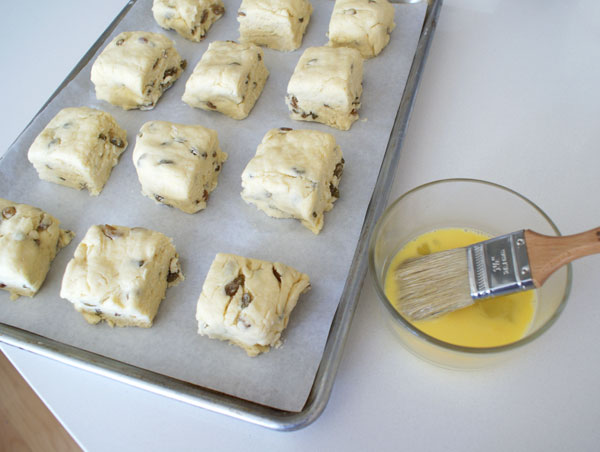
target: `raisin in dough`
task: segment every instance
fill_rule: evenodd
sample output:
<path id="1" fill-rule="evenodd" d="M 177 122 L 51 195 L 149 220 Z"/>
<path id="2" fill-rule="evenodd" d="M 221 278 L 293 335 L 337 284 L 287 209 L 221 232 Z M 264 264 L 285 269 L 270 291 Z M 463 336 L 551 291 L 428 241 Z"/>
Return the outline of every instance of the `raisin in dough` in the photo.
<path id="1" fill-rule="evenodd" d="M 170 39 L 160 34 L 140 31 L 134 32 L 124 32 L 115 37 L 106 47 L 93 63 L 91 71 L 91 79 L 95 86 L 97 98 L 103 100 L 127 110 L 136 109 L 148 110 L 154 108 L 162 94 L 168 88 L 178 79 L 185 68 L 186 61 L 182 60 L 173 43 Z"/>
<path id="2" fill-rule="evenodd" d="M 37 293 L 44 281 L 48 272 L 52 261 L 59 250 L 69 244 L 74 235 L 71 231 L 64 230 L 59 228 L 60 222 L 53 216 L 37 208 L 24 204 L 19 204 L 0 198 L 0 288 L 9 291 L 13 300 L 22 295 L 32 297 Z"/>
<path id="3" fill-rule="evenodd" d="M 355 49 L 342 47 L 338 48 L 330 47 L 311 47 L 306 50 L 301 57 L 290 79 L 287 90 L 286 102 L 291 113 L 290 117 L 295 120 L 316 121 L 341 130 L 348 130 L 358 118 L 358 113 L 362 91 L 363 60 L 359 52 Z"/>
<path id="4" fill-rule="evenodd" d="M 249 42 L 259 45 L 263 45 L 276 50 L 291 51 L 300 47 L 313 10 L 311 3 L 307 0 L 243 0 L 238 12 L 239 29 L 241 42 Z"/>
<path id="5" fill-rule="evenodd" d="M 197 125 L 184 125 L 161 121 L 150 121 L 143 125 L 138 135 L 133 153 L 133 160 L 142 188 L 143 194 L 157 201 L 177 208 L 187 213 L 194 213 L 205 208 L 210 193 L 215 189 L 223 162 L 227 159 L 227 154 L 221 151 L 216 131 Z"/>
<path id="6" fill-rule="evenodd" d="M 243 348 L 249 356 L 255 356 L 281 344 L 280 336 L 288 323 L 290 315 L 297 303 L 299 296 L 310 288 L 309 276 L 286 265 L 232 255 L 219 253 L 215 258 L 206 277 L 197 305 L 196 318 L 198 322 L 198 334 L 216 339 L 225 340 Z"/>
<path id="7" fill-rule="evenodd" d="M 81 190 L 87 188 L 91 195 L 98 195 L 102 190 L 120 156 L 127 146 L 126 131 L 121 128 L 110 114 L 95 109 L 84 107 L 64 108 L 56 115 L 34 141 L 28 152 L 28 159 L 33 164 L 41 179 Z"/>
<path id="8" fill-rule="evenodd" d="M 214 22 L 221 18 L 225 11 L 224 5 L 222 0 L 154 0 L 152 10 L 156 22 L 163 28 L 168 30 L 172 29 L 185 38 L 191 41 L 199 42 L 205 38 L 206 34 Z"/>
<path id="9" fill-rule="evenodd" d="M 261 93 L 269 73 L 264 63 L 263 52 L 261 48 L 253 44 L 241 44 L 230 41 L 218 41 L 211 43 L 194 70 L 187 82 L 182 100 L 190 106 L 210 111 L 218 111 L 230 117 L 240 120 L 247 117 Z"/>
<path id="10" fill-rule="evenodd" d="M 300 220 L 302 224 L 316 234 L 322 229 L 324 221 L 324 212 L 331 210 L 339 195 L 338 187 L 345 163 L 340 148 L 331 134 L 312 130 L 294 130 L 283 128 L 269 131 L 258 146 L 256 154 L 248 164 L 242 174 L 242 197 L 247 203 L 251 203 L 271 217 L 280 218 L 295 218 Z"/>
<path id="11" fill-rule="evenodd" d="M 76 250 L 73 258 L 68 264 L 63 278 L 60 296 L 70 301 L 78 312 L 82 313 L 86 321 L 93 325 L 105 319 L 110 325 L 150 327 L 168 287 L 178 284 L 183 278 L 177 253 L 171 239 L 161 233 L 139 227 L 131 228 L 121 226 L 101 225 L 93 225 L 88 231 Z"/>
<path id="12" fill-rule="evenodd" d="M 391 31 L 395 28 L 394 17 L 394 7 L 386 0 L 336 0 L 329 25 L 329 45 L 336 47 L 349 47 L 356 48 L 364 58 L 371 58 L 379 54 L 389 42 Z"/>

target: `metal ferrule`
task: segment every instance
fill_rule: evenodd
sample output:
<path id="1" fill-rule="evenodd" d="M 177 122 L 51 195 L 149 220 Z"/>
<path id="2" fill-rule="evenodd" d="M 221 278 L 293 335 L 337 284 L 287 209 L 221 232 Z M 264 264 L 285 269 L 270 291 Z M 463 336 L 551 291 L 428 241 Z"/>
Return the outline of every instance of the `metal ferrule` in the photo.
<path id="1" fill-rule="evenodd" d="M 506 294 L 524 290 L 532 289 L 534 285 L 531 274 L 523 230 L 498 237 L 466 247 L 471 295 L 472 299 L 478 299 Z"/>

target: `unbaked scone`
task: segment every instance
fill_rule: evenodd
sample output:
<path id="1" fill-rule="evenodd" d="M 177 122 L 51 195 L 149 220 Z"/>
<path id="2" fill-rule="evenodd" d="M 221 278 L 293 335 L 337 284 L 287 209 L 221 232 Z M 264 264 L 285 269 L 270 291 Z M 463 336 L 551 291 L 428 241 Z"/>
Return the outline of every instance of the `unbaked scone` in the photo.
<path id="1" fill-rule="evenodd" d="M 261 93 L 269 74 L 264 62 L 263 52 L 261 48 L 253 44 L 242 44 L 231 41 L 216 41 L 211 43 L 192 73 L 186 84 L 182 100 L 190 106 L 210 111 L 217 111 L 235 119 L 241 120 L 247 117 Z"/>
<path id="2" fill-rule="evenodd" d="M 391 31 L 395 28 L 394 17 L 394 6 L 387 0 L 336 0 L 329 25 L 329 45 L 336 47 L 349 47 L 356 48 L 364 58 L 371 58 L 379 54 L 389 42 Z"/>
<path id="3" fill-rule="evenodd" d="M 33 164 L 41 179 L 81 190 L 85 188 L 94 196 L 101 192 L 120 156 L 127 146 L 127 132 L 119 126 L 111 114 L 87 107 L 75 107 L 62 109 L 35 139 L 28 152 L 28 159 Z"/>
<path id="4" fill-rule="evenodd" d="M 348 130 L 359 117 L 360 99 L 362 93 L 363 59 L 357 49 L 342 47 L 324 47 L 309 47 L 303 54 L 297 64 L 288 84 L 286 102 L 290 111 L 290 117 L 295 120 L 316 121 L 341 130 Z"/>
<path id="5" fill-rule="evenodd" d="M 311 3 L 307 0 L 242 0 L 238 15 L 240 42 L 249 42 L 282 51 L 291 51 L 300 47 L 313 10 Z"/>
<path id="6" fill-rule="evenodd" d="M 71 231 L 65 230 L 59 228 L 60 223 L 56 218 L 40 209 L 24 204 L 19 204 L 0 198 L 0 288 L 9 291 L 13 300 L 22 295 L 32 297 L 37 293 L 45 279 L 52 261 L 59 250 L 69 244 L 74 235 Z"/>
<path id="7" fill-rule="evenodd" d="M 70 301 L 89 323 L 95 324 L 105 319 L 110 325 L 126 326 L 151 327 L 161 302 L 165 297 L 167 287 L 178 284 L 183 278 L 176 250 L 170 238 L 161 233 L 138 227 L 130 228 L 121 226 L 103 225 L 95 225 L 90 227 L 82 241 L 76 249 L 73 259 L 68 263 L 62 282 L 60 296 Z"/>
<path id="8" fill-rule="evenodd" d="M 339 195 L 338 187 L 345 163 L 340 148 L 331 134 L 312 130 L 294 130 L 287 128 L 271 129 L 264 137 L 257 149 L 256 155 L 251 159 L 242 174 L 242 197 L 247 203 L 251 203 L 271 217 L 280 218 L 294 218 L 300 220 L 302 224 L 316 234 L 322 229 L 324 221 L 324 212 L 331 210 Z"/>
<path id="9" fill-rule="evenodd" d="M 215 258 L 206 277 L 197 305 L 196 318 L 198 322 L 198 333 L 216 339 L 228 341 L 243 348 L 249 356 L 255 356 L 281 344 L 281 334 L 288 324 L 290 314 L 296 305 L 300 295 L 311 287 L 308 275 L 302 273 L 287 265 L 242 257 L 230 254 L 218 253 Z"/>
<path id="10" fill-rule="evenodd" d="M 167 30 L 172 29 L 185 38 L 192 41 L 198 42 L 204 39 L 212 24 L 218 20 L 224 14 L 225 10 L 224 5 L 222 0 L 154 0 L 152 10 L 154 18 L 159 25 Z"/>
<path id="11" fill-rule="evenodd" d="M 162 121 L 149 121 L 142 126 L 138 135 L 132 157 L 144 195 L 161 203 L 175 207 L 187 213 L 194 213 L 205 208 L 209 195 L 217 185 L 219 172 L 228 155 L 220 150 L 216 131 L 197 125 L 185 125 Z"/>
<path id="12" fill-rule="evenodd" d="M 174 46 L 174 42 L 162 34 L 140 31 L 121 33 L 111 41 L 93 63 L 91 70 L 91 79 L 95 86 L 96 97 L 126 110 L 135 109 L 148 110 L 154 107 L 163 93 L 179 78 L 186 66 L 186 61 L 182 59 Z"/>

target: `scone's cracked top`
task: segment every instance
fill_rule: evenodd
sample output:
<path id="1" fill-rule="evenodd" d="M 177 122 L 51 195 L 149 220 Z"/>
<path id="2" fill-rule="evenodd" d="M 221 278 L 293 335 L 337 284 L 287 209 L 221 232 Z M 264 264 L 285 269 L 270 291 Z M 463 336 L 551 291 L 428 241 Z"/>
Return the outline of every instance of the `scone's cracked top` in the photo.
<path id="1" fill-rule="evenodd" d="M 251 203 L 271 217 L 280 218 L 295 218 L 317 235 L 323 227 L 324 212 L 331 210 L 340 193 L 338 187 L 345 163 L 340 148 L 331 134 L 312 130 L 294 130 L 287 128 L 271 129 L 264 137 L 257 149 L 256 155 L 250 160 L 242 174 L 242 197 L 247 203 Z"/>
<path id="2" fill-rule="evenodd" d="M 217 111 L 238 120 L 247 117 L 261 93 L 269 74 L 264 62 L 264 54 L 261 48 L 253 44 L 242 44 L 231 41 L 216 41 L 211 43 L 194 70 L 187 82 L 182 100 L 190 106 L 210 111 Z"/>
<path id="3" fill-rule="evenodd" d="M 170 238 L 161 233 L 144 228 L 107 225 L 93 225 L 88 231 L 76 250 L 73 258 L 68 264 L 63 278 L 60 296 L 70 301 L 90 324 L 105 320 L 111 325 L 150 327 L 168 287 L 177 284 L 183 279 L 178 256 Z"/>
<path id="4" fill-rule="evenodd" d="M 391 31 L 395 28 L 394 17 L 395 10 L 388 0 L 336 0 L 329 25 L 329 44 L 336 47 L 349 47 L 356 48 L 364 58 L 371 58 L 379 54 L 389 42 Z"/>
<path id="5" fill-rule="evenodd" d="M 226 340 L 243 348 L 249 356 L 255 356 L 281 344 L 281 333 L 286 328 L 291 313 L 297 303 L 299 296 L 310 288 L 309 276 L 283 264 L 242 257 L 230 254 L 218 253 L 215 258 L 204 281 L 202 292 L 198 300 L 196 316 L 198 323 L 198 333 L 215 339 Z"/>
<path id="6" fill-rule="evenodd" d="M 307 48 L 301 56 L 291 77 L 287 89 L 286 102 L 290 111 L 290 117 L 295 120 L 314 121 L 322 123 L 341 130 L 348 130 L 359 117 L 358 112 L 361 104 L 363 69 L 363 59 L 356 49 L 341 47 L 337 48 L 325 46 Z"/>
<path id="7" fill-rule="evenodd" d="M 192 41 L 198 42 L 204 39 L 209 29 L 225 12 L 225 8 L 222 0 L 154 0 L 152 10 L 156 22 L 163 28 L 168 30 L 172 29 L 185 38 Z"/>
<path id="8" fill-rule="evenodd" d="M 218 177 L 227 158 L 227 154 L 221 151 L 216 131 L 199 125 L 185 125 L 162 121 L 149 121 L 142 126 L 138 135 L 132 157 L 142 188 L 142 193 L 155 201 L 178 208 L 187 213 L 194 213 L 205 208 L 210 194 L 217 187 Z"/>
<path id="9" fill-rule="evenodd" d="M 91 79 L 95 86 L 97 98 L 128 110 L 137 108 L 145 110 L 153 108 L 164 91 L 170 87 L 181 75 L 186 66 L 186 61 L 182 59 L 174 46 L 174 42 L 162 34 L 140 31 L 120 33 L 108 44 L 92 65 L 91 74 Z"/>
<path id="10" fill-rule="evenodd" d="M 22 295 L 32 297 L 37 293 L 45 279 L 51 263 L 59 250 L 69 244 L 74 235 L 71 231 L 64 230 L 59 228 L 60 222 L 54 217 L 38 208 L 0 198 L 0 288 L 9 291 L 13 300 Z"/>
<path id="11" fill-rule="evenodd" d="M 308 26 L 313 9 L 311 3 L 307 0 L 243 0 L 238 11 L 238 17 L 240 37 L 240 42 L 251 42 L 258 45 L 263 45 L 276 50 L 287 51 L 295 50 L 301 46 L 303 36 Z"/>
<path id="12" fill-rule="evenodd" d="M 102 111 L 86 107 L 63 108 L 35 139 L 28 152 L 28 159 L 35 167 L 41 179 L 80 190 L 86 188 L 93 195 L 98 195 L 102 190 L 113 168 L 128 144 L 126 131 L 120 127 L 111 115 Z"/>

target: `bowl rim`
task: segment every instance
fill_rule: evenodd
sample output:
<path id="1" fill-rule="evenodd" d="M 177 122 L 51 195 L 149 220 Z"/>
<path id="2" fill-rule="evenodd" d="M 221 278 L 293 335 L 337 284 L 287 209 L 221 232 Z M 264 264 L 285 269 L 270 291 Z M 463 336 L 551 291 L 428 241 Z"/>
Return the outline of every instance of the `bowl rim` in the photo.
<path id="1" fill-rule="evenodd" d="M 496 183 L 474 178 L 448 178 L 428 182 L 413 188 L 404 193 L 387 206 L 378 219 L 370 237 L 368 251 L 369 270 L 375 286 L 376 293 L 393 318 L 415 336 L 429 343 L 452 351 L 475 355 L 488 355 L 513 350 L 529 343 L 543 334 L 555 323 L 565 307 L 571 290 L 572 280 L 572 265 L 567 263 L 567 280 L 564 293 L 559 305 L 550 318 L 535 332 L 516 341 L 504 345 L 489 347 L 470 347 L 449 343 L 429 335 L 416 327 L 402 316 L 394 307 L 387 297 L 377 275 L 374 262 L 375 246 L 376 239 L 385 220 L 400 202 L 417 191 L 421 191 L 431 186 L 457 182 L 464 183 L 482 184 L 505 191 L 523 200 L 537 211 L 548 223 L 558 236 L 562 235 L 558 228 L 548 215 L 535 203 L 523 195 L 512 189 Z"/>

